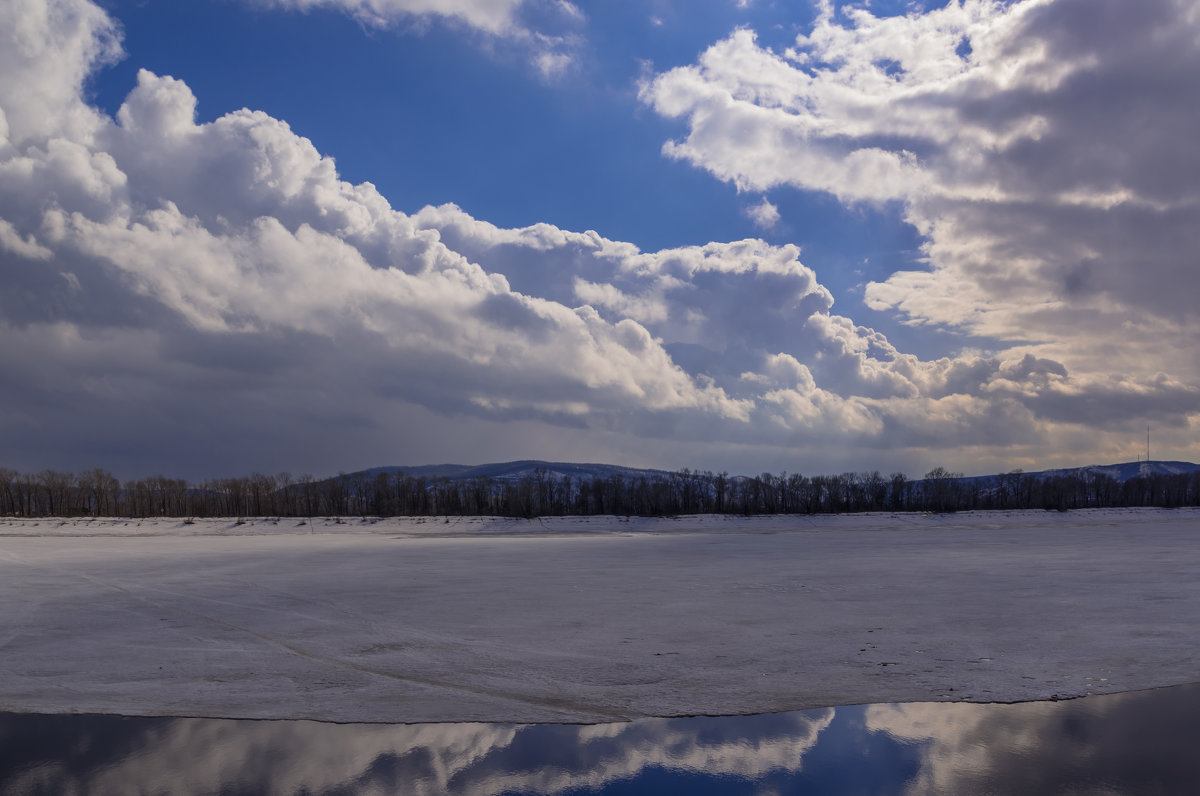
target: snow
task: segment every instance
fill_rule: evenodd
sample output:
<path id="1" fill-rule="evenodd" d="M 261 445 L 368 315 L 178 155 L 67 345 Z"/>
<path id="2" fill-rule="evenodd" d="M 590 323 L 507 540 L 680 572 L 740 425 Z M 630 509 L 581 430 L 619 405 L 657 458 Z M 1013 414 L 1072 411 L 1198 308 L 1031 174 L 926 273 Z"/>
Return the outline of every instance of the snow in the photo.
<path id="1" fill-rule="evenodd" d="M 636 518 L 304 520 L 0 520 L 0 709 L 18 712 L 72 712 L 369 722 L 610 722 L 646 716 L 743 714 L 873 702 L 1034 700 L 1174 685 L 1199 679 L 1193 632 L 1200 617 L 1200 511 L 1155 509 L 910 515 Z"/>

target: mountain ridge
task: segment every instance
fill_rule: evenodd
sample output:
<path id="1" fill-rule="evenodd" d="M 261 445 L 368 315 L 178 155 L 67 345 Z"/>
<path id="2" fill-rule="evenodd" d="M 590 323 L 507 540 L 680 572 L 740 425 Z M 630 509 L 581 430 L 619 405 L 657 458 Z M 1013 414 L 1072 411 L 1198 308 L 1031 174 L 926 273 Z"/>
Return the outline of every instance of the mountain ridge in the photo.
<path id="1" fill-rule="evenodd" d="M 546 476 L 558 479 L 568 476 L 574 479 L 599 480 L 617 476 L 634 479 L 673 476 L 683 472 L 598 463 L 554 462 L 539 460 L 515 460 L 474 465 L 451 464 L 375 467 L 346 474 L 350 477 L 402 473 L 414 478 L 461 480 L 484 478 L 501 481 L 514 481 L 534 475 L 540 470 Z M 1133 478 L 1150 475 L 1180 475 L 1200 470 L 1200 464 L 1169 460 L 1141 460 L 1132 462 L 1028 471 L 1014 471 L 973 476 L 952 476 L 955 481 L 989 481 L 1013 474 L 1043 479 L 1079 475 L 1104 475 L 1122 483 Z M 729 478 L 755 478 L 751 475 L 733 475 Z M 912 482 L 922 482 L 925 478 L 913 478 Z"/>

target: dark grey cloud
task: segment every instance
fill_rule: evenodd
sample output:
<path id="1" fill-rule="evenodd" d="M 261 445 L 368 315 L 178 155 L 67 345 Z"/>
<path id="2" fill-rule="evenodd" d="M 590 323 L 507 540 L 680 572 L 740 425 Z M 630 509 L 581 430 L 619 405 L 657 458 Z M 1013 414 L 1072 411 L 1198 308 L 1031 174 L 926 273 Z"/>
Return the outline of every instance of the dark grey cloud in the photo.
<path id="1" fill-rule="evenodd" d="M 695 65 L 662 73 L 643 90 L 643 99 L 663 115 L 685 120 L 685 134 L 664 151 L 746 188 L 784 184 L 832 193 L 848 203 L 901 201 L 908 219 L 925 238 L 926 270 L 901 271 L 866 288 L 867 305 L 914 323 L 955 330 L 993 349 L 918 368 L 893 357 L 888 369 L 905 371 L 925 396 L 943 404 L 970 396 L 981 400 L 942 428 L 976 414 L 960 439 L 1000 444 L 999 423 L 1018 421 L 1050 436 L 1072 424 L 1104 430 L 1151 422 L 1189 430 L 1200 427 L 1195 397 L 1200 384 L 1200 321 L 1194 296 L 1195 254 L 1200 243 L 1200 155 L 1191 143 L 1200 131 L 1200 19 L 1191 3 L 1163 0 L 1134 4 L 1117 0 L 986 3 L 969 1 L 903 17 L 877 18 L 863 8 L 823 11 L 814 28 L 787 53 L 771 52 L 742 30 L 704 52 Z M 811 368 L 820 383 L 852 386 L 856 394 L 885 397 L 852 380 L 845 358 Z M 882 438 L 920 445 L 913 419 L 888 415 Z M 1030 356 L 1053 364 L 1033 369 L 1021 366 Z M 1180 441 L 1179 454 L 1195 456 L 1195 443 Z"/>

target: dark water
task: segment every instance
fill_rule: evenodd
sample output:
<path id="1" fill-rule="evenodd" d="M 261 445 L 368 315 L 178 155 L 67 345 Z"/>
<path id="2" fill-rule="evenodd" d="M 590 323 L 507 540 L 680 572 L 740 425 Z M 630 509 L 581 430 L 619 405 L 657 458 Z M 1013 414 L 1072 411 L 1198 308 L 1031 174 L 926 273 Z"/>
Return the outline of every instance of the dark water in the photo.
<path id="1" fill-rule="evenodd" d="M 361 794 L 751 794 L 759 796 L 794 794 L 1190 794 L 1200 792 L 1199 732 L 1200 686 L 1181 687 L 1060 702 L 1012 705 L 918 704 L 861 706 L 746 717 L 644 720 L 626 724 L 592 726 L 455 724 L 427 725 L 333 725 L 320 723 L 0 714 L 0 794 L 44 794 L 56 796 L 124 794 L 291 794 L 351 796 Z"/>

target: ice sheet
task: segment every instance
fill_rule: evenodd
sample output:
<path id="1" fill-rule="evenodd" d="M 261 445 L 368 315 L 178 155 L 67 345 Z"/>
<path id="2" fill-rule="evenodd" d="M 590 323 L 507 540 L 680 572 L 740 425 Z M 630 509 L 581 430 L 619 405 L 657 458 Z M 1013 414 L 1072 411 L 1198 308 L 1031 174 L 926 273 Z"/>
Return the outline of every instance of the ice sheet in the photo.
<path id="1" fill-rule="evenodd" d="M 396 722 L 477 721 L 599 722 L 646 716 L 754 713 L 846 704 L 926 700 L 1015 701 L 1127 690 L 1200 681 L 1196 627 L 1200 624 L 1200 512 L 1192 510 L 1098 511 L 738 518 L 694 517 L 648 520 L 618 518 L 254 521 L 0 520 L 0 710 Z"/>

